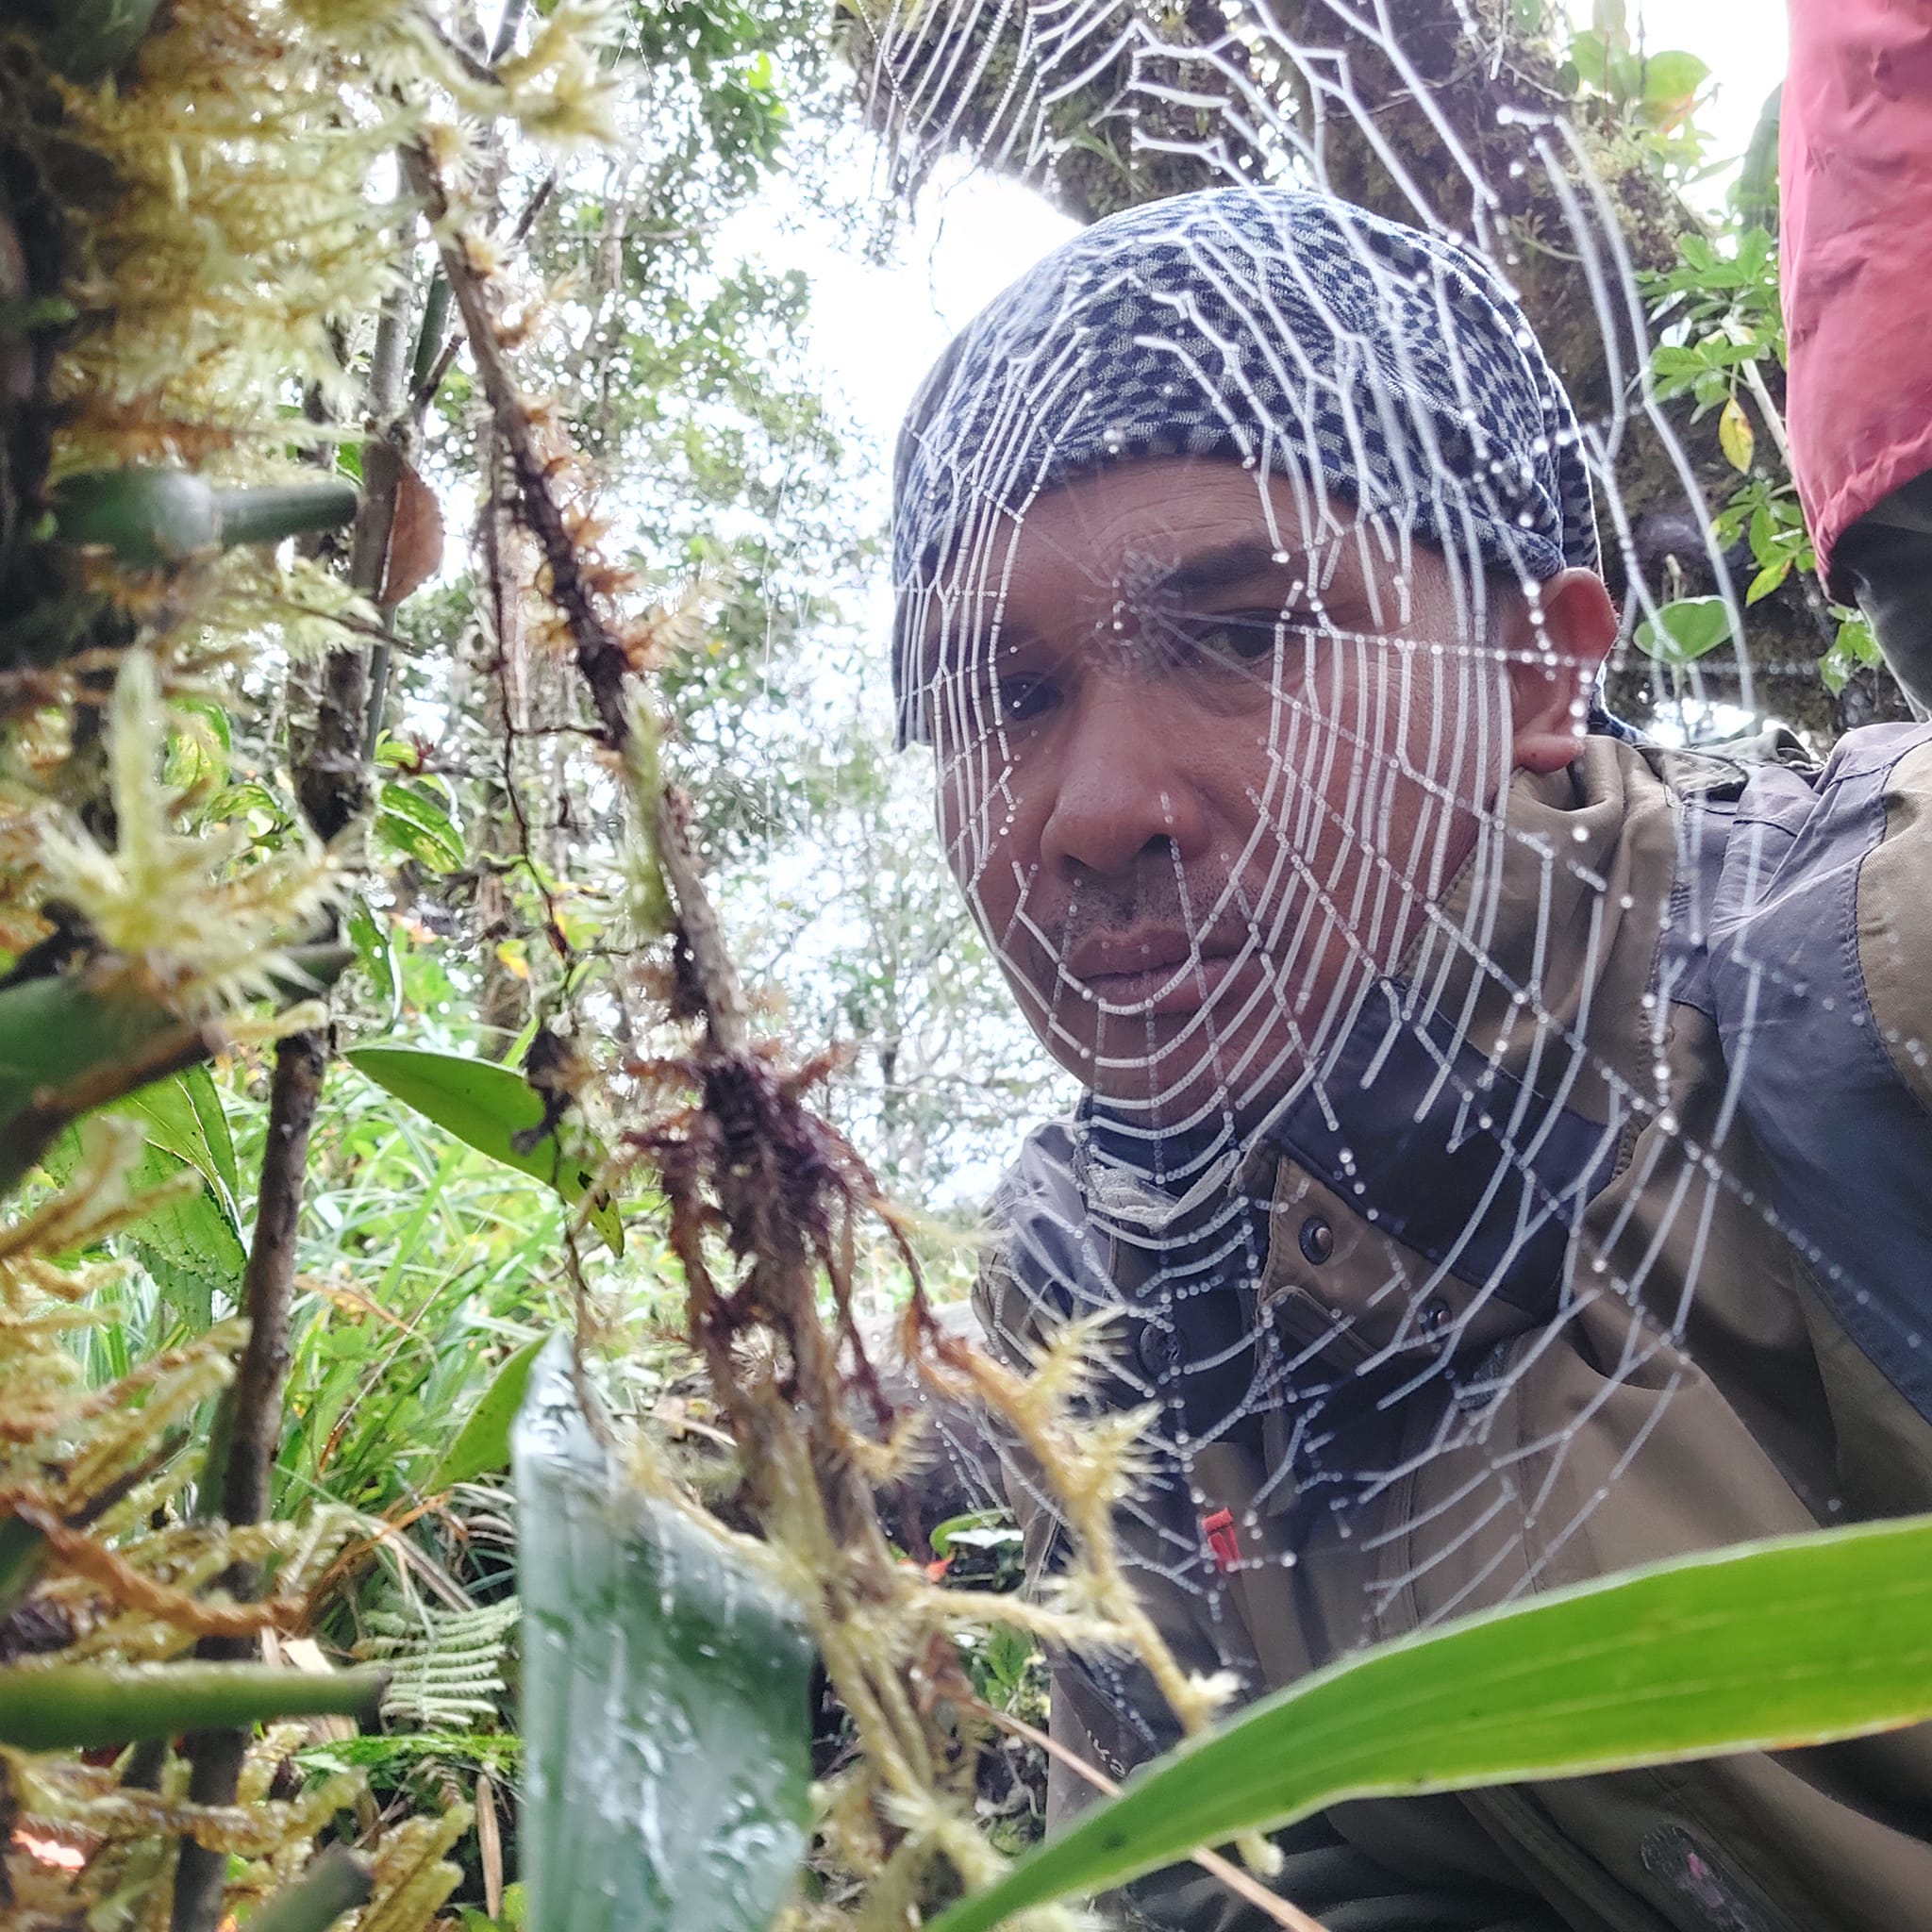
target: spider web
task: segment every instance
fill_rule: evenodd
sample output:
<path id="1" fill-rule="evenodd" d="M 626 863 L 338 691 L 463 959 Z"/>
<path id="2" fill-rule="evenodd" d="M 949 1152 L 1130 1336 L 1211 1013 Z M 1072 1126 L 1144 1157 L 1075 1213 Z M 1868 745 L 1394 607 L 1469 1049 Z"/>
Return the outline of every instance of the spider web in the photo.
<path id="1" fill-rule="evenodd" d="M 1776 1112 L 1804 1099 L 1781 1066 L 1791 1029 L 1832 1008 L 1804 966 L 1774 840 L 1741 827 L 1738 798 L 1813 796 L 1796 764 L 1634 742 L 1596 704 L 1596 672 L 1543 593 L 1552 567 L 1494 532 L 1527 525 L 1491 375 L 1464 351 L 1471 291 L 1508 290 L 1523 271 L 1524 197 L 1564 219 L 1538 246 L 1570 260 L 1571 304 L 1593 313 L 1606 396 L 1579 420 L 1551 418 L 1537 461 L 1566 454 L 1589 483 L 1624 628 L 1656 608 L 1618 480 L 1635 437 L 1662 452 L 1698 530 L 1710 528 L 1690 460 L 1647 389 L 1644 308 L 1585 142 L 1554 107 L 1499 100 L 1508 178 L 1489 179 L 1433 80 L 1380 9 L 1224 8 L 1161 16 L 1106 1 L 1024 8 L 949 0 L 876 23 L 871 107 L 910 181 L 957 146 L 1061 192 L 1101 143 L 1159 188 L 1224 181 L 1225 209 L 1142 208 L 1074 241 L 933 376 L 900 451 L 900 500 L 944 504 L 897 562 L 902 727 L 929 747 L 948 861 L 1031 1026 L 1091 1096 L 1076 1117 L 1033 1135 L 1000 1191 L 980 1306 L 994 1345 L 1019 1361 L 1070 1318 L 1112 1316 L 1100 1404 L 1150 1406 L 1152 1474 L 1121 1521 L 1129 1560 L 1187 1661 L 1233 1667 L 1252 1693 L 1365 1642 L 1653 1557 L 1884 1509 L 1876 1491 L 1846 1479 L 1811 1334 L 1842 1323 L 1881 1360 L 1917 1350 L 1910 1318 L 1829 1235 L 1777 1148 Z M 1580 761 L 1538 777 L 1514 770 L 1511 730 L 1538 679 L 1571 669 L 1591 725 Z M 1067 1666 L 1127 1757 L 1165 1742 L 1148 1685 L 1103 1657 Z M 1281 196 L 1344 186 L 1369 152 L 1433 253 Z M 1360 75 L 1406 89 L 1453 167 L 1420 180 Z M 1010 1458 L 1005 1477 L 1041 1571 L 1055 1564 L 1054 1501 Z M 1259 543 L 1234 590 L 1190 576 L 1210 525 Z M 1703 688 L 1755 723 L 1750 664 L 1737 652 L 1705 660 Z M 1433 382 L 1462 403 L 1466 445 L 1430 444 L 1413 393 Z M 1493 40 L 1466 16 L 1451 69 L 1481 68 Z M 1707 537 L 1693 566 L 1732 599 L 1724 560 Z M 1330 304 L 1351 278 L 1393 326 Z M 1140 737 L 1105 722 L 1131 703 Z"/>

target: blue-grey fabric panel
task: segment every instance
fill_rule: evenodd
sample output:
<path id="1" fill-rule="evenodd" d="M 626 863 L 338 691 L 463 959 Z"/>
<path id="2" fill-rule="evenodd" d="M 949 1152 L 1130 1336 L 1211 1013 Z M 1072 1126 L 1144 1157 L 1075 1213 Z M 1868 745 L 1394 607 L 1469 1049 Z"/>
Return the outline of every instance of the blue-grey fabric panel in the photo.
<path id="1" fill-rule="evenodd" d="M 1468 1281 L 1492 1288 L 1513 1305 L 1537 1312 L 1554 1307 L 1569 1242 L 1589 1199 L 1609 1182 L 1614 1169 L 1619 1130 L 1545 1100 L 1462 1041 L 1442 1016 L 1409 1014 L 1407 989 L 1391 979 L 1374 989 L 1316 1083 L 1310 1083 L 1270 1128 L 1270 1138 L 1338 1193 L 1356 1202 L 1394 1238 Z"/>
<path id="2" fill-rule="evenodd" d="M 1083 1195 L 1080 1177 L 1095 1139 L 1147 1154 L 1151 1148 L 1112 1137 L 1089 1107 L 1074 1121 L 1051 1124 L 1030 1135 L 994 1198 L 991 1211 L 1003 1263 L 1020 1284 L 1030 1312 L 1047 1330 L 1067 1320 L 1114 1310 L 1123 1317 L 1112 1332 L 1109 1378 L 1098 1391 L 1111 1407 L 1158 1401 L 1168 1409 L 1167 1427 L 1195 1440 L 1210 1440 L 1249 1408 L 1257 1365 L 1252 1328 L 1254 1287 L 1266 1253 L 1266 1206 L 1231 1190 L 1205 1216 L 1149 1247 L 1129 1288 L 1117 1278 L 1111 1241 Z"/>
<path id="3" fill-rule="evenodd" d="M 1884 838 L 1889 775 L 1901 758 L 1932 737 L 1926 726 L 1879 726 L 1848 734 L 1819 780 L 1771 765 L 1755 774 L 1738 806 L 1708 924 L 1709 983 L 1731 1093 L 1769 1169 L 1776 1209 L 1849 1335 L 1921 1413 L 1932 1420 L 1932 1339 L 1920 1342 L 1932 1306 L 1932 1120 L 1898 1077 L 1870 1006 L 1858 954 L 1857 894 L 1861 863 Z"/>

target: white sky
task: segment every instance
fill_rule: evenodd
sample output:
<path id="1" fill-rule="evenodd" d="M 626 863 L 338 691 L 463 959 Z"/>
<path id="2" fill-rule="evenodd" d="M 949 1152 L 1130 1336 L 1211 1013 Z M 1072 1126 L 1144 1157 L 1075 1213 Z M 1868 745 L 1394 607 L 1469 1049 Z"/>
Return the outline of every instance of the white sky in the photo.
<path id="1" fill-rule="evenodd" d="M 759 211 L 743 243 L 771 268 L 803 268 L 814 280 L 813 358 L 849 405 L 868 448 L 859 451 L 861 471 L 879 479 L 882 515 L 893 436 L 919 380 L 956 331 L 985 303 L 1074 229 L 1029 191 L 1001 177 L 957 169 L 926 189 L 891 267 L 869 266 L 824 223 L 804 215 L 774 236 L 769 208 Z M 1774 0 L 1630 0 L 1629 17 L 1650 49 L 1680 48 L 1697 54 L 1712 70 L 1716 94 L 1699 120 L 1713 135 L 1713 155 L 1740 155 L 1765 97 L 1785 70 L 1784 9 Z M 1571 0 L 1574 10 L 1587 19 L 1590 0 Z"/>

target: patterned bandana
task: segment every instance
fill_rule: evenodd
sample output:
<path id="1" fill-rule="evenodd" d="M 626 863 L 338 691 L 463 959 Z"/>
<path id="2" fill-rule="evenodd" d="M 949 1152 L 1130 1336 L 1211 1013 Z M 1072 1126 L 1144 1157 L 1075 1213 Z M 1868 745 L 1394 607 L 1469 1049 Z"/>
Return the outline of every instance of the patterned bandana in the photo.
<path id="1" fill-rule="evenodd" d="M 895 685 L 901 742 L 924 737 L 912 655 L 940 571 L 1056 483 L 1111 460 L 1148 455 L 1217 455 L 1298 479 L 1318 514 L 1327 497 L 1342 499 L 1391 532 L 1539 582 L 1567 566 L 1598 567 L 1589 477 L 1571 405 L 1512 295 L 1488 264 L 1456 245 L 1317 193 L 1270 187 L 1200 192 L 1128 210 L 1090 226 L 1004 291 L 956 339 L 922 386 L 898 441 L 894 480 Z"/>

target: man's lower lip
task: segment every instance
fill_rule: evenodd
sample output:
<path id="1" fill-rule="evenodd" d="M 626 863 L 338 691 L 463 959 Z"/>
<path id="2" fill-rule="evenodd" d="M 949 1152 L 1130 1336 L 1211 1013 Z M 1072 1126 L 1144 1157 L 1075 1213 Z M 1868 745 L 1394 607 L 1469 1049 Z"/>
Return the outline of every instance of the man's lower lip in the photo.
<path id="1" fill-rule="evenodd" d="M 1208 957 L 1182 967 L 1172 965 L 1125 973 L 1095 974 L 1082 982 L 1090 994 L 1108 1007 L 1142 1009 L 1154 1016 L 1170 1016 L 1192 1012 L 1202 1007 L 1237 965 L 1239 955 Z"/>

